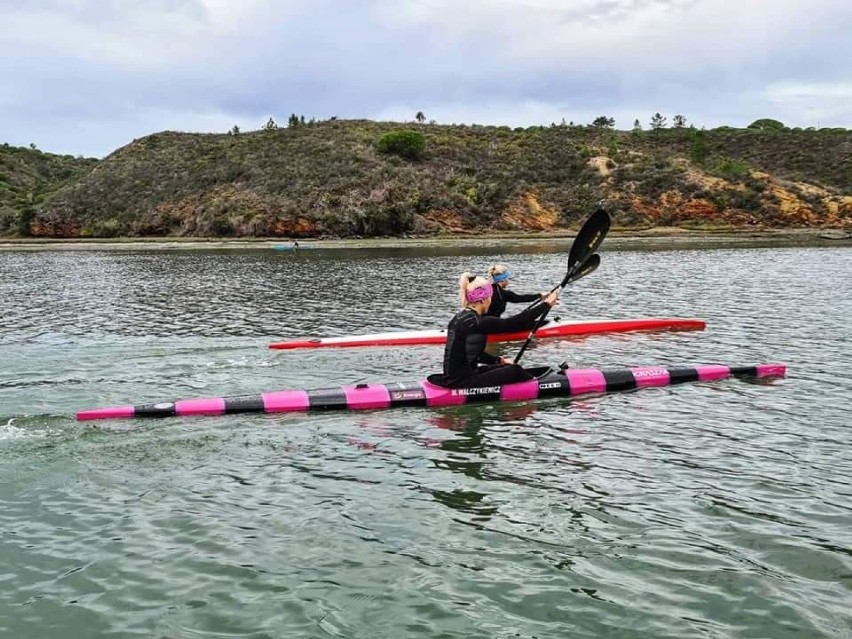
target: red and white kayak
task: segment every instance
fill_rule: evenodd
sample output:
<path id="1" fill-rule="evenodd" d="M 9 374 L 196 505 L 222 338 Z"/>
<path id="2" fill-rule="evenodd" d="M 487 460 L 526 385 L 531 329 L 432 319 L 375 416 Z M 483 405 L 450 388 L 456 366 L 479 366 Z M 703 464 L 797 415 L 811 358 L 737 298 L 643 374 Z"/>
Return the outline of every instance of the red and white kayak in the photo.
<path id="1" fill-rule="evenodd" d="M 651 387 L 659 387 L 688 382 L 709 382 L 735 377 L 770 378 L 783 377 L 786 372 L 785 364 L 762 364 L 745 366 L 709 365 L 671 367 L 651 366 L 616 369 L 567 369 L 544 367 L 526 369 L 535 376 L 532 380 L 495 386 L 451 389 L 435 385 L 428 380 L 382 384 L 357 384 L 317 390 L 283 390 L 254 395 L 181 400 L 150 404 L 116 406 L 80 411 L 75 415 L 78 421 L 141 417 L 161 417 L 247 413 L 275 413 L 308 411 L 385 409 L 409 406 L 442 407 L 477 402 L 513 402 L 534 400 L 547 397 L 570 397 L 586 394 L 596 394 Z"/>
<path id="2" fill-rule="evenodd" d="M 670 331 L 703 330 L 706 324 L 702 319 L 664 317 L 617 320 L 609 319 L 600 319 L 576 321 L 559 321 L 548 324 L 536 331 L 536 339 L 546 338 L 641 331 Z M 395 346 L 441 344 L 446 343 L 446 329 L 434 330 L 402 331 L 335 337 L 303 337 L 269 344 L 270 349 L 294 349 L 340 347 Z M 524 341 L 527 337 L 530 331 L 518 331 L 518 332 L 488 335 L 488 342 Z"/>

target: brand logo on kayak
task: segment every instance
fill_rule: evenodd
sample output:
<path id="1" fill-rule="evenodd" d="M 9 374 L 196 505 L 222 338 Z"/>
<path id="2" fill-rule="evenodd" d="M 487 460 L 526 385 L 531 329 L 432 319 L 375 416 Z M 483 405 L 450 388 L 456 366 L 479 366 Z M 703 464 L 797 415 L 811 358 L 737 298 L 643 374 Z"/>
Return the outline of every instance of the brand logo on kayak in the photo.
<path id="1" fill-rule="evenodd" d="M 646 368 L 644 369 L 633 370 L 633 374 L 634 378 L 651 377 L 663 376 L 669 373 L 665 368 Z"/>
<path id="2" fill-rule="evenodd" d="M 550 382 L 539 384 L 539 389 L 544 390 L 557 389 L 562 387 L 562 384 L 559 382 Z"/>
<path id="3" fill-rule="evenodd" d="M 420 400 L 424 398 L 424 394 L 422 390 L 403 390 L 399 391 L 395 391 L 391 392 L 390 396 L 392 401 L 411 400 Z"/>
<path id="4" fill-rule="evenodd" d="M 455 396 L 458 395 L 466 395 L 464 396 L 473 395 L 498 394 L 501 390 L 501 386 L 492 386 L 490 387 L 479 387 L 469 388 L 453 389 L 451 394 Z"/>

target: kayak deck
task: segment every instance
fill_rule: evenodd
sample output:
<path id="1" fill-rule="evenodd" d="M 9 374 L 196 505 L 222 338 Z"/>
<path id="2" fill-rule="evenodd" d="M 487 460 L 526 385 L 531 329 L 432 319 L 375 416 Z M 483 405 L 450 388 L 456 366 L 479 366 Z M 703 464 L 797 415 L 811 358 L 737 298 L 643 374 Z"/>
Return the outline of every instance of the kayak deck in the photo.
<path id="1" fill-rule="evenodd" d="M 536 331 L 536 338 L 548 338 L 613 333 L 667 330 L 672 331 L 703 330 L 707 324 L 702 319 L 661 317 L 618 320 L 614 319 L 606 319 L 559 321 L 548 324 Z M 347 347 L 393 346 L 443 344 L 446 342 L 446 329 L 439 330 L 399 331 L 371 334 L 335 337 L 315 338 L 307 337 L 271 343 L 269 349 L 294 349 L 335 347 L 339 348 Z M 530 331 L 515 332 L 489 335 L 488 342 L 524 341 L 527 337 Z"/>
<path id="2" fill-rule="evenodd" d="M 239 413 L 273 413 L 307 411 L 384 409 L 407 406 L 440 407 L 487 401 L 527 401 L 547 397 L 571 397 L 584 394 L 613 392 L 648 387 L 659 387 L 688 382 L 708 382 L 734 377 L 775 378 L 785 376 L 786 366 L 782 364 L 762 364 L 747 366 L 710 365 L 670 367 L 651 366 L 616 369 L 556 369 L 545 367 L 527 369 L 536 377 L 528 381 L 498 386 L 451 389 L 438 386 L 427 381 L 345 385 L 337 388 L 314 390 L 286 390 L 236 397 L 193 399 L 149 404 L 120 406 L 79 411 L 75 417 L 80 421 L 117 418 L 216 415 Z"/>

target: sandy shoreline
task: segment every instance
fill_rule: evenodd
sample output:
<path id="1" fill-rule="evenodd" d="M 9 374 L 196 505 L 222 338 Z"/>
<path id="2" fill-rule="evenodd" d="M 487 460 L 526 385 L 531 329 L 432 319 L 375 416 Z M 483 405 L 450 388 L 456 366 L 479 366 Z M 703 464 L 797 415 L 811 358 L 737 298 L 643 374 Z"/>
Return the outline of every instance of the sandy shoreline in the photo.
<path id="1" fill-rule="evenodd" d="M 644 230 L 613 230 L 608 234 L 605 250 L 653 250 L 722 248 L 852 246 L 852 232 L 833 229 L 816 229 L 726 230 L 714 231 L 673 228 L 656 228 Z M 52 239 L 30 238 L 0 238 L 0 251 L 164 250 L 269 249 L 292 246 L 292 241 L 280 238 L 158 238 Z M 477 236 L 444 236 L 409 238 L 325 239 L 299 240 L 299 249 L 337 250 L 430 247 L 463 248 L 519 248 L 569 240 L 575 236 L 570 230 L 553 233 Z"/>

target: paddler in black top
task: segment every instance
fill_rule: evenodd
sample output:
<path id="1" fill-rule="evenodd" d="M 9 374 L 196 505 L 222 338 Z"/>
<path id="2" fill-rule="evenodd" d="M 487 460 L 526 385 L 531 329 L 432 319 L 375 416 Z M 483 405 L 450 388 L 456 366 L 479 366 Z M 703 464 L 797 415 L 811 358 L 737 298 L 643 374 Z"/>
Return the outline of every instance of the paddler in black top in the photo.
<path id="1" fill-rule="evenodd" d="M 492 297 L 491 304 L 485 315 L 499 317 L 505 312 L 507 303 L 524 303 L 542 300 L 546 297 L 547 293 L 535 294 L 519 294 L 508 289 L 509 280 L 512 276 L 512 272 L 504 264 L 494 264 L 488 270 L 487 274 L 492 282 Z"/>
<path id="2" fill-rule="evenodd" d="M 451 320 L 448 326 L 443 365 L 443 373 L 429 376 L 429 381 L 438 385 L 451 388 L 466 388 L 500 385 L 533 379 L 527 371 L 504 357 L 497 357 L 485 352 L 487 334 L 531 330 L 540 316 L 558 301 L 559 291 L 548 294 L 545 299 L 520 313 L 507 318 L 499 318 L 485 314 L 492 300 L 492 286 L 489 280 L 466 273 L 459 280 L 460 301 L 463 307 Z"/>

